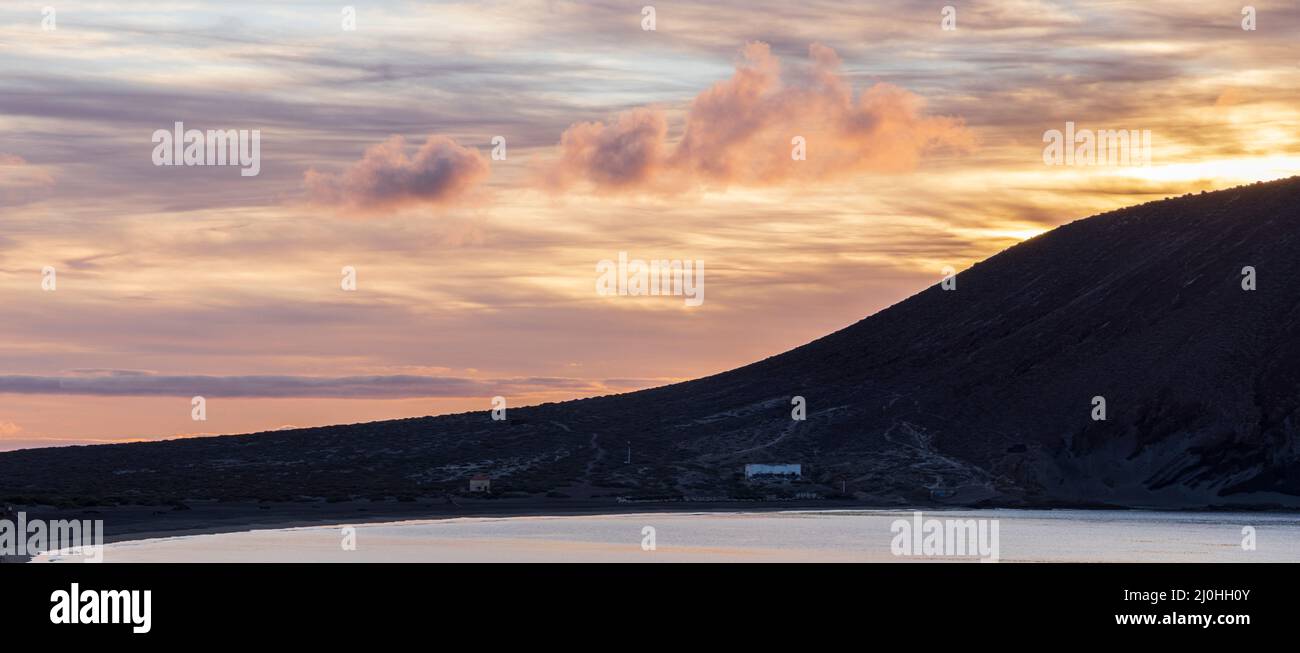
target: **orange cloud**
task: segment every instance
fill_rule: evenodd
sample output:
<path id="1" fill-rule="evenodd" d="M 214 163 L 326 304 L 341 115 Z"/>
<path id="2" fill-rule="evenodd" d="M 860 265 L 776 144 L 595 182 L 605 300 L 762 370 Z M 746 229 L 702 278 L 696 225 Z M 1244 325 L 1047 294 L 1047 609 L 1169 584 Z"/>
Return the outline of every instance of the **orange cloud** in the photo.
<path id="1" fill-rule="evenodd" d="M 490 169 L 487 159 L 475 149 L 461 146 L 446 136 L 431 135 L 412 157 L 407 157 L 405 140 L 400 136 L 394 136 L 379 144 L 367 148 L 362 158 L 340 174 L 323 173 L 311 168 L 303 175 L 310 201 L 335 207 L 341 211 L 359 214 L 375 214 L 418 205 L 439 206 L 451 204 L 461 199 L 488 177 Z"/>
<path id="2" fill-rule="evenodd" d="M 925 115 L 923 98 L 895 86 L 879 82 L 857 95 L 840 71 L 841 61 L 832 49 L 818 44 L 810 46 L 810 65 L 790 82 L 783 76 L 781 64 L 764 42 L 747 44 L 733 76 L 700 93 L 690 104 L 682 138 L 671 149 L 666 142 L 667 126 L 663 110 L 640 108 L 620 114 L 614 123 L 577 123 L 564 132 L 559 145 L 560 155 L 545 177 L 552 188 L 566 188 L 582 180 L 598 191 L 638 188 L 677 188 L 687 185 L 762 185 L 794 180 L 825 180 L 865 171 L 896 172 L 913 169 L 926 153 L 937 150 L 968 151 L 974 147 L 974 137 L 959 118 Z M 803 137 L 807 159 L 793 160 L 794 138 Z"/>

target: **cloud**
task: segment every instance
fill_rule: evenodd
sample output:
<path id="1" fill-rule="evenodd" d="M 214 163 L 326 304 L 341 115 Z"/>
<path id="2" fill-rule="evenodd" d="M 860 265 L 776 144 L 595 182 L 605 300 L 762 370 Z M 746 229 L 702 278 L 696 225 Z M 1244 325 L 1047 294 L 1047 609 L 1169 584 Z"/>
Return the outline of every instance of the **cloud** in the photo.
<path id="1" fill-rule="evenodd" d="M 959 118 L 926 115 L 922 97 L 890 84 L 878 83 L 857 94 L 841 71 L 841 60 L 831 48 L 817 44 L 810 46 L 810 64 L 793 75 L 783 75 L 781 63 L 766 43 L 748 43 L 732 77 L 719 82 L 697 95 L 689 106 L 681 139 L 671 149 L 666 141 L 667 121 L 663 109 L 638 108 L 620 114 L 613 124 L 586 122 L 572 125 L 561 137 L 559 157 L 545 176 L 549 187 L 563 189 L 581 181 L 600 191 L 646 187 L 675 188 L 695 184 L 724 187 L 732 184 L 758 186 L 794 180 L 813 181 L 844 177 L 857 172 L 899 172 L 913 169 L 925 154 L 940 150 L 965 152 L 974 148 L 974 137 Z M 793 140 L 801 136 L 806 144 L 806 160 L 792 159 Z"/>
<path id="2" fill-rule="evenodd" d="M 662 163 L 667 124 L 661 111 L 643 108 L 623 112 L 612 126 L 597 122 L 575 123 L 562 134 L 560 146 L 562 155 L 560 164 L 552 169 L 550 182 L 553 186 L 564 187 L 579 179 L 584 179 L 600 189 L 615 189 L 633 186 L 650 181 Z"/>
<path id="3" fill-rule="evenodd" d="M 405 140 L 400 136 L 394 136 L 379 144 L 367 148 L 362 158 L 340 174 L 323 173 L 310 168 L 303 177 L 311 201 L 350 213 L 369 214 L 388 212 L 412 206 L 445 206 L 460 200 L 489 176 L 490 168 L 486 158 L 475 149 L 461 146 L 451 138 L 432 134 L 412 157 L 407 157 Z"/>
<path id="4" fill-rule="evenodd" d="M 390 399 L 436 397 L 477 397 L 560 390 L 589 393 L 605 391 L 609 387 L 626 388 L 637 383 L 624 379 L 613 380 L 607 384 L 588 380 L 560 377 L 523 377 L 499 379 L 481 379 L 420 375 L 376 375 L 335 377 L 276 375 L 215 376 L 205 375 L 167 375 L 136 371 L 100 370 L 92 373 L 75 373 L 61 376 L 9 375 L 0 376 L 0 393 L 54 395 L 220 397 L 261 398 L 323 398 Z M 0 422 L 0 435 L 10 434 L 4 430 L 6 423 Z"/>
<path id="5" fill-rule="evenodd" d="M 9 421 L 0 421 L 0 438 L 7 438 L 15 435 L 19 433 L 24 429 L 18 425 Z"/>
<path id="6" fill-rule="evenodd" d="M 54 178 L 47 170 L 30 164 L 20 156 L 0 152 L 0 206 L 15 206 L 28 203 L 43 197 L 54 184 Z"/>

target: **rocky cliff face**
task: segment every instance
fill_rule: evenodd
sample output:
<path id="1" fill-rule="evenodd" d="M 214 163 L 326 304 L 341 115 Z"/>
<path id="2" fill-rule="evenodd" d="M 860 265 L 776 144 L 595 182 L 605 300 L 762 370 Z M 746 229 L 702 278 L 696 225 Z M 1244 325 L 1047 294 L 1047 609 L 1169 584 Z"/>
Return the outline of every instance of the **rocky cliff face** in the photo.
<path id="1" fill-rule="evenodd" d="M 427 495 L 462 489 L 472 473 L 489 472 L 496 488 L 537 493 L 709 496 L 840 490 L 883 505 L 943 500 L 968 505 L 1034 505 L 1097 504 L 1179 507 L 1242 504 L 1300 506 L 1300 178 L 1145 204 L 1080 220 L 1017 245 L 958 274 L 952 291 L 937 285 L 849 327 L 794 350 L 717 376 L 641 392 L 511 410 L 505 423 L 479 413 L 219 438 L 0 453 L 0 496 L 155 498 Z M 758 489 L 739 478 L 746 462 L 803 463 L 807 486 Z M 795 395 L 807 401 L 807 420 L 790 419 Z M 1242 289 L 1246 267 L 1254 269 L 1255 290 Z M 1096 396 L 1105 401 L 1105 420 L 1094 420 Z M 634 451 L 632 464 L 624 462 L 627 442 Z"/>

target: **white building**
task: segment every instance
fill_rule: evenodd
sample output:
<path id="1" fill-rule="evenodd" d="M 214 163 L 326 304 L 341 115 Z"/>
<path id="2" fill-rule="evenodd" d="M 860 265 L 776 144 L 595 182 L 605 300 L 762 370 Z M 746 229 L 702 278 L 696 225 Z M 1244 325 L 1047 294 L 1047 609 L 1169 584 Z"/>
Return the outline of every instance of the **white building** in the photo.
<path id="1" fill-rule="evenodd" d="M 771 476 L 782 477 L 797 479 L 801 479 L 801 464 L 781 464 L 746 464 L 744 468 L 745 476 L 748 479 Z"/>
<path id="2" fill-rule="evenodd" d="M 485 475 L 474 475 L 470 481 L 469 488 L 471 492 L 490 492 L 490 478 Z"/>

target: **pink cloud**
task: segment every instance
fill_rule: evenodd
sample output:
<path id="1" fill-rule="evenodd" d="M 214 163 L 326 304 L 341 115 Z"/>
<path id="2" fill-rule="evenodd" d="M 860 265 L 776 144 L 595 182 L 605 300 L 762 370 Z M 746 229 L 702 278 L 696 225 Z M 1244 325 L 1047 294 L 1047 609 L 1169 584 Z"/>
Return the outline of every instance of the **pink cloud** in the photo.
<path id="1" fill-rule="evenodd" d="M 878 83 L 857 94 L 841 72 L 841 61 L 832 49 L 818 44 L 811 45 L 809 65 L 794 75 L 783 75 L 781 63 L 763 42 L 746 45 L 733 77 L 716 83 L 696 96 L 690 104 L 682 138 L 671 148 L 666 141 L 666 120 L 663 110 L 640 108 L 620 114 L 613 124 L 577 123 L 563 133 L 559 147 L 560 156 L 546 175 L 550 186 L 564 188 L 582 180 L 597 190 L 680 188 L 684 185 L 763 185 L 795 180 L 815 181 L 845 176 L 859 172 L 895 172 L 913 169 L 927 153 L 944 150 L 962 152 L 974 149 L 974 137 L 959 118 L 926 115 L 922 97 L 890 84 Z M 805 138 L 806 160 L 792 160 L 793 138 Z"/>
<path id="2" fill-rule="evenodd" d="M 10 154 L 0 153 L 0 206 L 17 206 L 38 200 L 46 196 L 55 183 L 53 175 L 42 167 L 32 165 L 20 156 Z"/>
<path id="3" fill-rule="evenodd" d="M 667 127 L 665 118 L 660 111 L 641 108 L 622 113 L 614 124 L 608 125 L 598 122 L 587 122 L 574 124 L 562 134 L 560 146 L 562 155 L 560 164 L 551 169 L 551 185 L 563 187 L 578 179 L 585 179 L 598 189 L 616 189 L 638 185 L 652 179 L 662 162 Z"/>
<path id="4" fill-rule="evenodd" d="M 412 157 L 407 157 L 405 140 L 399 136 L 394 136 L 379 144 L 367 148 L 361 159 L 339 174 L 324 173 L 311 169 L 304 174 L 304 182 L 311 202 L 336 207 L 340 211 L 361 214 L 383 213 L 413 206 L 445 206 L 461 200 L 488 177 L 490 169 L 487 159 L 475 149 L 461 146 L 446 136 L 431 135 Z"/>

